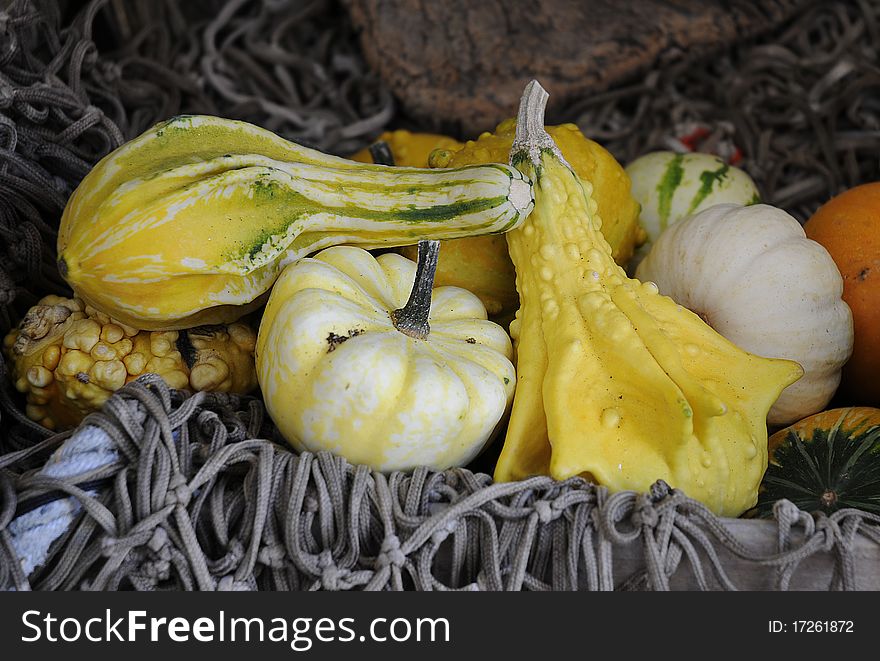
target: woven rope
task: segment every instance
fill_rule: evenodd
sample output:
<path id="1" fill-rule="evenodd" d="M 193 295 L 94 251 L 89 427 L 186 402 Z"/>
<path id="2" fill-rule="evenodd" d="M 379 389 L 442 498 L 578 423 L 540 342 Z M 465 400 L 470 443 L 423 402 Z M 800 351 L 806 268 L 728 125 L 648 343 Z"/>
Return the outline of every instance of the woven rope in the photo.
<path id="1" fill-rule="evenodd" d="M 625 589 L 669 589 L 671 576 L 687 564 L 703 589 L 736 588 L 714 549 L 721 546 L 756 567 L 777 568 L 779 587 L 787 587 L 799 566 L 814 554 L 836 552 L 832 588 L 851 589 L 857 585 L 852 556 L 847 551 L 858 535 L 880 541 L 879 517 L 848 509 L 815 520 L 786 501 L 777 503 L 779 553 L 760 554 L 742 544 L 702 505 L 659 481 L 650 494 L 614 493 L 575 478 L 561 484 L 545 477 L 494 485 L 488 476 L 461 469 L 385 476 L 327 454 L 295 454 L 259 434 L 266 430 L 263 406 L 257 399 L 200 393 L 185 399 L 155 376 L 146 376 L 118 391 L 101 413 L 92 414 L 84 423 L 106 431 L 119 453 L 119 460 L 92 472 L 55 479 L 38 474 L 20 476 L 13 487 L 6 476 L 0 482 L 4 496 L 0 520 L 0 583 L 20 589 L 120 589 L 283 590 L 414 589 L 563 590 L 616 588 L 613 550 L 634 543 L 642 548 L 647 568 L 621 585 Z M 27 511 L 35 499 L 58 490 L 73 497 L 83 508 L 76 522 L 55 544 L 54 558 L 28 578 L 14 572 L 19 563 L 6 529 L 15 511 Z"/>
<path id="2" fill-rule="evenodd" d="M 699 504 L 659 483 L 651 494 L 609 493 L 579 480 L 557 483 L 545 478 L 495 486 L 487 476 L 464 469 L 383 476 L 328 455 L 296 455 L 274 440 L 277 434 L 258 399 L 170 391 L 152 376 L 129 385 L 79 429 L 98 428 L 113 442 L 115 460 L 80 472 L 52 476 L 44 469 L 53 452 L 63 454 L 71 433 L 54 435 L 26 419 L 0 356 L 0 587 L 20 589 L 667 589 L 687 567 L 703 589 L 736 588 L 722 558 L 730 556 L 774 571 L 778 588 L 790 587 L 804 563 L 818 554 L 834 557 L 833 588 L 857 587 L 854 549 L 866 540 L 880 544 L 878 518 L 851 509 L 817 519 L 781 500 L 776 509 L 778 552 L 767 556 L 750 549 Z M 17 0 L 0 17 L 0 331 L 6 331 L 40 295 L 66 291 L 55 267 L 54 236 L 67 196 L 99 157 L 153 123 L 179 112 L 206 112 L 242 118 L 329 151 L 348 153 L 368 140 L 395 117 L 388 93 L 365 68 L 342 10 L 336 3 L 226 0 L 185 3 L 96 0 L 71 17 L 66 4 Z M 717 130 L 712 139 L 731 138 L 746 151 L 746 164 L 769 199 L 804 216 L 842 187 L 878 178 L 880 135 L 876 49 L 879 5 L 854 0 L 822 4 L 762 43 L 742 45 L 708 64 L 673 64 L 649 74 L 643 82 L 595 97 L 572 109 L 572 116 L 625 161 L 653 146 L 666 146 L 687 122 L 707 122 Z M 56 505 L 75 515 L 75 525 L 63 527 L 43 566 L 25 573 L 13 533 L 26 514 Z M 633 576 L 618 576 L 620 550 L 635 545 L 644 554 L 645 571 Z"/>

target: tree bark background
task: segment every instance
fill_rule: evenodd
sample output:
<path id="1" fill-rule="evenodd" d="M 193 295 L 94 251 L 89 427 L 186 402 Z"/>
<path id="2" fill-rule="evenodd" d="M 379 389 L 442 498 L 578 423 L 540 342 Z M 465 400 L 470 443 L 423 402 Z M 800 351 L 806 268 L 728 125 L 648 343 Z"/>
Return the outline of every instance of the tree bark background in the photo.
<path id="1" fill-rule="evenodd" d="M 401 103 L 404 111 L 425 128 L 465 137 L 475 136 L 514 114 L 524 84 L 536 77 L 550 93 L 549 118 L 573 100 L 604 90 L 644 72 L 656 65 L 685 56 L 705 55 L 778 26 L 815 0 L 546 0 L 536 2 L 492 0 L 345 0 L 357 29 L 361 31 L 362 48 L 371 67 L 378 72 Z"/>

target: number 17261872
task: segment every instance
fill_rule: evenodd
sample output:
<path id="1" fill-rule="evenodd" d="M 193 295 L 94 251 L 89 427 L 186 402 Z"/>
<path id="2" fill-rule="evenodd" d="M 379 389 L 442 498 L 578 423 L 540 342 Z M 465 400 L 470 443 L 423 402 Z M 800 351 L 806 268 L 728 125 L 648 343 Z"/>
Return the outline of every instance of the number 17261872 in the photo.
<path id="1" fill-rule="evenodd" d="M 768 632 L 773 633 L 854 633 L 854 622 L 849 620 L 793 620 L 788 622 L 777 620 L 770 620 L 768 623 Z"/>

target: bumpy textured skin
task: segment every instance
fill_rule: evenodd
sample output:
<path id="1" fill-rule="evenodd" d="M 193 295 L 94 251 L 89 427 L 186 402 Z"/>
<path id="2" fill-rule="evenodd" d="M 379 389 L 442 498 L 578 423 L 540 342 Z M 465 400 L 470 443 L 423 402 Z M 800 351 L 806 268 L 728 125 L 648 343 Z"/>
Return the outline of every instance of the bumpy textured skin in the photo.
<path id="1" fill-rule="evenodd" d="M 763 356 L 795 360 L 805 369 L 803 377 L 785 389 L 768 414 L 768 423 L 775 425 L 789 424 L 826 407 L 840 384 L 841 370 L 853 348 L 853 323 L 851 311 L 842 298 L 843 280 L 827 249 L 807 238 L 800 223 L 785 211 L 763 204 L 748 206 L 725 204 L 708 208 L 673 225 L 662 234 L 636 272 L 637 278 L 654 282 L 662 292 L 705 319 L 719 333 L 744 350 Z"/>
<path id="2" fill-rule="evenodd" d="M 487 320 L 485 309 L 477 297 L 457 287 L 434 288 L 430 319 L 430 333 L 426 339 L 414 339 L 395 329 L 389 313 L 405 305 L 414 281 L 416 265 L 398 254 L 388 253 L 376 258 L 358 247 L 332 247 L 286 267 L 272 291 L 259 329 L 256 359 L 259 383 L 270 415 L 289 442 L 298 450 L 329 450 L 380 471 L 405 470 L 420 466 L 442 469 L 468 463 L 489 441 L 512 402 L 515 380 L 510 339 L 501 327 Z"/>
<path id="3" fill-rule="evenodd" d="M 384 141 L 389 145 L 395 165 L 405 167 L 427 167 L 429 154 L 437 149 L 447 149 L 456 151 L 464 145 L 453 138 L 439 134 L 414 132 L 403 129 L 383 132 L 376 141 Z M 374 163 L 369 147 L 367 147 L 352 155 L 351 159 L 359 162 L 368 163 Z M 499 162 L 505 162 L 507 158 L 502 158 Z"/>
<path id="4" fill-rule="evenodd" d="M 4 338 L 3 349 L 9 360 L 12 378 L 17 390 L 27 395 L 26 415 L 49 429 L 63 429 L 76 426 L 86 414 L 98 409 L 117 388 L 145 373 L 157 373 L 172 387 L 180 389 L 248 393 L 257 386 L 254 359 L 256 332 L 245 323 L 195 328 L 181 331 L 151 332 L 132 328 L 87 305 L 80 299 L 47 296 L 31 309 L 19 325 Z"/>
<path id="5" fill-rule="evenodd" d="M 362 164 L 305 148 L 250 124 L 209 116 L 181 116 L 158 125 L 103 158 L 72 195 L 63 215 L 58 238 L 59 269 L 78 295 L 92 306 L 132 326 L 143 329 L 173 329 L 233 321 L 265 301 L 265 295 L 285 265 L 329 245 L 356 243 L 371 247 L 402 245 L 427 238 L 438 239 L 506 231 L 518 225 L 532 207 L 530 185 L 513 167 L 497 164 L 443 171 Z"/>
<path id="6" fill-rule="evenodd" d="M 799 378 L 802 369 L 794 362 L 759 358 L 735 347 L 681 305 L 658 293 L 656 285 L 630 279 L 612 259 L 610 247 L 595 222 L 596 208 L 591 184 L 581 180 L 547 148 L 536 153 L 538 167 L 521 151 L 513 154 L 516 163 L 535 181 L 536 207 L 523 226 L 507 235 L 522 305 L 511 328 L 516 345 L 518 385 L 504 445 L 494 476 L 499 481 L 515 480 L 534 474 L 548 474 L 558 479 L 582 474 L 614 490 L 646 491 L 659 478 L 680 489 L 722 515 L 736 516 L 755 504 L 759 482 L 767 464 L 766 413 L 784 387 Z"/>
<path id="7" fill-rule="evenodd" d="M 633 254 L 635 248 L 644 241 L 645 235 L 638 222 L 639 207 L 630 193 L 630 182 L 623 168 L 606 149 L 588 138 L 573 124 L 546 127 L 565 158 L 582 179 L 594 182 L 594 191 L 603 234 L 611 246 L 614 259 L 620 264 L 626 264 Z M 479 236 L 443 242 L 436 279 L 437 284 L 465 287 L 479 296 L 492 316 L 509 321 L 520 304 L 515 285 L 515 273 L 504 236 Z M 508 119 L 498 125 L 493 133 L 483 133 L 477 140 L 469 141 L 459 149 L 447 147 L 436 150 L 428 159 L 431 167 L 461 167 L 466 165 L 508 161 L 516 127 L 516 119 Z M 417 257 L 417 247 L 401 248 L 401 253 L 413 260 Z"/>
<path id="8" fill-rule="evenodd" d="M 759 189 L 749 175 L 742 169 L 729 165 L 715 155 L 697 152 L 681 154 L 670 151 L 658 151 L 641 156 L 627 165 L 626 171 L 632 182 L 632 193 L 641 208 L 640 221 L 647 234 L 647 241 L 640 252 L 642 257 L 664 230 L 687 216 L 721 203 L 752 204 L 760 201 Z"/>

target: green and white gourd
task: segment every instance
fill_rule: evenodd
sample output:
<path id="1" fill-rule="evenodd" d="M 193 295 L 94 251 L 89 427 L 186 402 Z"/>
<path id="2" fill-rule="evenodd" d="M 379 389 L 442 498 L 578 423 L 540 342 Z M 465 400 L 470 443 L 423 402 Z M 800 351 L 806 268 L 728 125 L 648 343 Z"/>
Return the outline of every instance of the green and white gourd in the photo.
<path id="1" fill-rule="evenodd" d="M 757 186 L 748 174 L 741 169 L 728 164 L 715 155 L 697 152 L 683 154 L 670 151 L 656 151 L 637 158 L 625 168 L 632 182 L 632 194 L 641 207 L 640 222 L 649 237 L 634 257 L 636 264 L 643 259 L 659 236 L 667 227 L 686 217 L 715 205 L 725 203 L 732 203 L 744 206 L 760 202 L 760 196 Z"/>
<path id="2" fill-rule="evenodd" d="M 158 125 L 108 155 L 85 177 L 65 208 L 58 236 L 59 270 L 82 300 L 127 325 L 148 330 L 188 328 L 196 325 L 226 323 L 259 306 L 285 265 L 334 244 L 357 244 L 367 248 L 407 245 L 422 239 L 445 239 L 504 232 L 518 226 L 533 207 L 532 185 L 515 169 L 500 163 L 441 170 L 398 168 L 353 162 L 294 144 L 268 131 L 246 123 L 210 116 L 178 117 Z"/>

